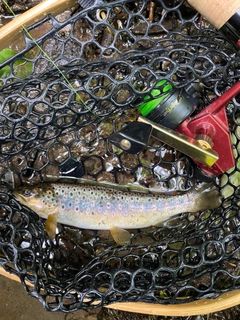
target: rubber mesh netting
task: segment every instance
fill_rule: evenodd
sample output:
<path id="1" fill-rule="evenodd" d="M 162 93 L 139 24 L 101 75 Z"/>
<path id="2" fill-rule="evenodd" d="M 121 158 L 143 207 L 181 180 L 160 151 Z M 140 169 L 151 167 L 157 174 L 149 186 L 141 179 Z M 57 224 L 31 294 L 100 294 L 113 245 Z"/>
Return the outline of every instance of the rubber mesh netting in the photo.
<path id="1" fill-rule="evenodd" d="M 224 292 L 240 288 L 239 187 L 240 172 L 239 151 L 240 128 L 239 97 L 234 98 L 226 107 L 236 163 L 233 169 L 213 181 L 222 191 L 223 198 L 222 207 L 193 214 L 185 213 L 172 219 L 163 226 L 132 231 L 131 245 L 122 247 L 116 245 L 107 231 L 81 230 L 59 225 L 57 236 L 52 242 L 45 233 L 45 222 L 27 207 L 21 206 L 13 196 L 6 181 L 10 175 L 14 177 L 15 185 L 53 181 L 72 177 L 76 184 L 79 178 L 115 183 L 119 185 L 136 184 L 146 188 L 153 187 L 162 190 L 186 190 L 198 182 L 195 173 L 196 165 L 191 159 L 153 138 L 143 152 L 133 155 L 123 152 L 108 142 L 108 136 L 139 116 L 136 108 L 159 79 L 166 79 L 177 88 L 181 88 L 196 80 L 202 82 L 203 90 L 199 94 L 200 102 L 197 112 L 210 103 L 239 80 L 239 55 L 231 43 L 190 7 L 185 0 L 156 0 L 153 12 L 149 1 L 105 1 L 86 9 L 79 7 L 56 17 L 48 16 L 29 29 L 43 49 L 60 68 L 81 98 L 76 95 L 59 72 L 25 33 L 18 53 L 0 66 L 2 71 L 0 91 L 1 108 L 0 113 L 0 170 L 1 176 L 0 211 L 0 264 L 6 271 L 17 274 L 28 293 L 40 300 L 47 310 L 67 312 L 82 308 L 87 309 L 122 301 L 142 301 L 151 303 L 172 304 L 183 303 L 203 298 L 213 298 Z"/>

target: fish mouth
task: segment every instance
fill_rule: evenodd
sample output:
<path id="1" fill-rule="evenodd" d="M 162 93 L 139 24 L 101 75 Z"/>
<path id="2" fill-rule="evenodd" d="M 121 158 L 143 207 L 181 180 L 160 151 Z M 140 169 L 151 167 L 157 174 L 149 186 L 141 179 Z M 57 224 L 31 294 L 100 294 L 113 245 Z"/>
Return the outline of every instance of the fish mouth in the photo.
<path id="1" fill-rule="evenodd" d="M 16 199 L 20 201 L 22 204 L 26 204 L 27 202 L 25 198 L 22 194 L 15 190 L 12 192 L 12 193 Z"/>

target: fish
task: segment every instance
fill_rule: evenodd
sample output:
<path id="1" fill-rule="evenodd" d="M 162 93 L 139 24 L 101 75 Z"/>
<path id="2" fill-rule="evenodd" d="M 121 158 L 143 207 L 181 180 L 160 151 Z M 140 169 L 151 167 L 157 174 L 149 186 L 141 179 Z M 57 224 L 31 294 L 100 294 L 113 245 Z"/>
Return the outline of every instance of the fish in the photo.
<path id="1" fill-rule="evenodd" d="M 186 212 L 196 212 L 208 209 L 213 209 L 219 207 L 221 203 L 221 197 L 216 186 L 205 183 L 177 195 L 167 195 L 124 191 L 100 186 L 64 183 L 42 183 L 41 185 L 20 187 L 14 190 L 13 194 L 21 204 L 26 206 L 34 211 L 42 218 L 47 219 L 46 226 L 46 231 L 52 240 L 56 234 L 56 230 L 57 222 L 66 225 L 84 229 L 99 230 L 110 230 L 115 241 L 119 244 L 128 242 L 128 233 L 127 229 L 134 229 L 143 228 L 151 226 L 158 226 L 165 221 L 174 216 Z"/>

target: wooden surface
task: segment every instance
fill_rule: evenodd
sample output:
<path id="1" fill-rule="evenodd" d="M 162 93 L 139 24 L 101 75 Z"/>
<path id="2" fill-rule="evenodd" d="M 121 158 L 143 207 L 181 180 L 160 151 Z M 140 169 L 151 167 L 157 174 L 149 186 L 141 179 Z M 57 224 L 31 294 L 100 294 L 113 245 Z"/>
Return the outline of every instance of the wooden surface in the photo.
<path id="1" fill-rule="evenodd" d="M 44 1 L 15 18 L 0 29 L 0 50 L 2 50 L 9 47 L 13 41 L 19 37 L 19 35 L 22 31 L 22 24 L 26 27 L 30 26 L 42 19 L 47 15 L 51 14 L 54 16 L 65 11 L 66 10 L 71 8 L 77 6 L 77 0 L 48 0 Z"/>
<path id="2" fill-rule="evenodd" d="M 223 310 L 234 306 L 240 304 L 240 290 L 236 290 L 231 292 L 225 293 L 215 299 L 203 299 L 198 301 L 187 303 L 171 305 L 165 305 L 137 302 L 117 303 L 107 306 L 109 308 L 131 312 L 138 313 L 153 315 L 172 316 L 191 316 L 195 315 L 206 314 Z M 18 277 L 7 272 L 0 266 L 0 274 L 6 277 L 19 282 L 19 278 Z"/>
<path id="3" fill-rule="evenodd" d="M 220 29 L 229 19 L 240 7 L 240 0 L 188 0 L 189 4 L 195 8 L 198 11 L 213 25 L 218 29 Z"/>

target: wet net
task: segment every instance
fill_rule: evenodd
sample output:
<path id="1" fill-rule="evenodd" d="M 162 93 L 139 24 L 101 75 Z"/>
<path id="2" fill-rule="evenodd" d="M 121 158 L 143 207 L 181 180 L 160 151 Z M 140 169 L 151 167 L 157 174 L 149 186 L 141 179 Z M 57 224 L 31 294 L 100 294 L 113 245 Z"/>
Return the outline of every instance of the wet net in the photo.
<path id="1" fill-rule="evenodd" d="M 102 183 L 129 184 L 150 188 L 158 188 L 162 191 L 188 189 L 197 182 L 196 165 L 190 158 L 152 137 L 144 150 L 135 155 L 131 155 L 118 149 L 107 140 L 110 135 L 138 117 L 137 107 L 141 104 L 145 95 L 163 78 L 177 88 L 182 88 L 198 79 L 203 85 L 203 89 L 199 94 L 200 103 L 197 111 L 209 104 L 239 80 L 239 55 L 231 43 L 190 7 L 186 1 L 176 0 L 155 0 L 154 4 L 148 1 L 104 1 L 89 8 L 77 7 L 56 17 L 48 16 L 28 29 L 39 44 L 62 71 L 64 76 L 49 61 L 27 34 L 23 35 L 18 53 L 1 64 L 0 108 L 0 168 L 1 178 L 0 209 L 0 264 L 7 271 L 17 275 L 28 293 L 38 299 L 47 310 L 64 312 L 98 307 L 116 302 L 135 301 L 164 304 L 178 304 L 205 298 L 213 298 L 224 292 L 240 288 L 239 188 L 240 174 L 239 154 L 240 130 L 239 97 L 235 97 L 226 107 L 236 163 L 234 169 L 213 180 L 223 194 L 223 202 L 220 208 L 196 213 L 184 213 L 166 222 L 164 226 L 131 231 L 131 243 L 127 246 L 117 246 L 107 231 L 80 230 L 59 224 L 56 239 L 51 241 L 45 232 L 45 221 L 15 199 L 12 195 L 6 180 L 13 175 L 15 186 L 53 181 L 69 181 L 78 183 L 79 179 L 94 180 Z M 66 80 L 75 88 L 73 92 Z"/>

